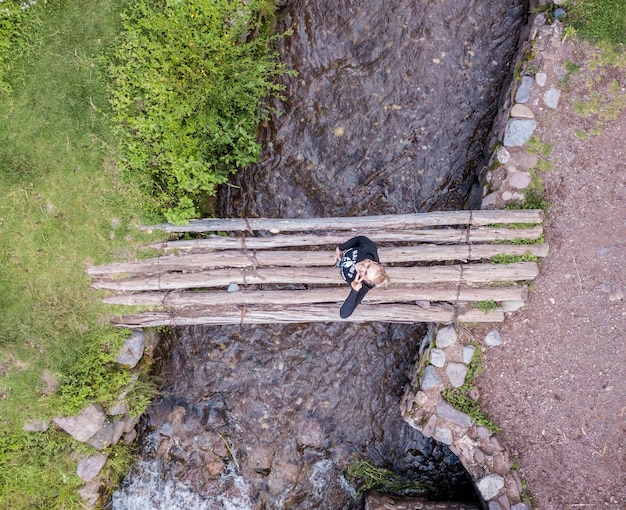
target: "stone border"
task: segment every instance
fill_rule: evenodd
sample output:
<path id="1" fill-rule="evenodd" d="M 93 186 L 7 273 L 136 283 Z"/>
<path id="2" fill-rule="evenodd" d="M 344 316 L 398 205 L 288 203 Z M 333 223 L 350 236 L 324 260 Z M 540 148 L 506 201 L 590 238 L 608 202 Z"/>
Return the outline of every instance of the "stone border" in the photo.
<path id="1" fill-rule="evenodd" d="M 457 455 L 474 482 L 482 507 L 487 510 L 532 510 L 530 499 L 524 494 L 522 481 L 507 449 L 498 436 L 485 427 L 477 425 L 472 417 L 456 409 L 443 398 L 442 391 L 447 388 L 459 388 L 464 384 L 476 347 L 458 338 L 457 331 L 453 325 L 440 325 L 432 327 L 422 344 L 419 361 L 415 366 L 401 403 L 401 412 L 404 420 L 427 437 L 431 437 L 449 446 L 450 450 Z M 498 146 L 480 173 L 482 192 L 481 209 L 500 209 L 511 203 L 523 203 L 526 198 L 523 190 L 532 189 L 533 171 L 540 159 L 525 149 L 538 125 L 535 115 L 545 109 L 556 109 L 560 98 L 560 84 L 566 74 L 565 69 L 553 63 L 552 57 L 568 51 L 566 43 L 562 42 L 563 25 L 558 20 L 548 26 L 542 13 L 534 16 L 525 30 L 516 64 L 521 76 L 512 82 L 502 97 L 499 112 L 494 123 L 491 147 Z M 483 340 L 484 347 L 493 347 L 501 344 L 499 332 L 493 329 Z M 525 60 L 532 50 L 532 66 Z M 539 0 L 541 4 L 552 3 Z"/>
<path id="2" fill-rule="evenodd" d="M 474 418 L 456 409 L 443 398 L 442 391 L 447 388 L 460 388 L 465 382 L 469 367 L 476 354 L 477 346 L 460 341 L 454 325 L 432 326 L 422 343 L 423 351 L 411 374 L 411 383 L 406 389 L 400 406 L 403 418 L 409 425 L 418 430 L 426 437 L 430 437 L 448 446 L 453 453 L 457 455 L 474 482 L 482 507 L 491 510 L 531 510 L 530 502 L 523 495 L 522 481 L 507 450 L 498 436 L 485 427 L 476 424 Z M 484 345 L 491 347 L 502 344 L 498 330 L 493 330 L 484 339 Z"/>

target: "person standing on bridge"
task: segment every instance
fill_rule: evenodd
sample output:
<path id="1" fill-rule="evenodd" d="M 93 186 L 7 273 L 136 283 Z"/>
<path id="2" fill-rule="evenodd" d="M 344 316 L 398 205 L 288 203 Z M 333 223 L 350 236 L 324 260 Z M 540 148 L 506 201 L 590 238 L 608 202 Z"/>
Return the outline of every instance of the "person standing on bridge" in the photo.
<path id="1" fill-rule="evenodd" d="M 335 265 L 340 268 L 341 275 L 345 281 L 349 283 L 351 287 L 350 293 L 340 309 L 340 317 L 344 319 L 350 316 L 361 302 L 368 291 L 376 286 L 388 281 L 388 277 L 384 268 L 379 260 L 377 248 L 373 241 L 364 236 L 357 236 L 338 246 L 335 251 Z"/>

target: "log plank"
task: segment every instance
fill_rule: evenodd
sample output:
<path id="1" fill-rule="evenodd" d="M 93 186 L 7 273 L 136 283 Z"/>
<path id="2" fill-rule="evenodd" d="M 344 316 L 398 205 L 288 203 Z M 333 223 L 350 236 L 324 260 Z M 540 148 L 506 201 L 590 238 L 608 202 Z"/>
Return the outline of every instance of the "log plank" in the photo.
<path id="1" fill-rule="evenodd" d="M 543 222 L 543 210 L 515 210 L 439 211 L 423 213 L 385 215 L 355 217 L 278 219 L 270 218 L 248 218 L 212 219 L 192 220 L 186 225 L 161 224 L 143 228 L 148 230 L 161 229 L 170 232 L 226 232 L 267 231 L 274 233 L 283 232 L 308 232 L 318 230 L 360 230 L 372 228 L 397 229 L 452 225 L 482 225 L 523 223 L 534 224 Z"/>
<path id="2" fill-rule="evenodd" d="M 320 284 L 333 285 L 341 281 L 336 268 L 327 267 L 295 268 L 284 267 L 280 268 L 262 268 L 257 270 L 239 269 L 218 269 L 192 273 L 168 273 L 160 275 L 132 277 L 120 279 L 96 279 L 90 284 L 94 288 L 118 291 L 143 291 L 225 287 L 232 283 L 243 285 L 286 284 Z M 521 281 L 534 279 L 538 273 L 538 265 L 534 262 L 521 262 L 509 264 L 478 264 L 420 267 L 387 267 L 387 273 L 394 284 L 433 284 L 449 282 L 464 283 L 487 283 L 499 281 Z"/>
<path id="3" fill-rule="evenodd" d="M 283 323 L 340 322 L 378 322 L 401 323 L 430 322 L 444 323 L 459 322 L 502 322 L 505 316 L 500 308 L 487 313 L 471 308 L 458 310 L 450 305 L 437 304 L 427 308 L 422 308 L 416 305 L 372 305 L 362 304 L 349 319 L 340 319 L 338 305 L 316 305 L 304 306 L 251 308 L 241 307 L 230 307 L 214 308 L 184 313 L 148 312 L 127 315 L 113 320 L 114 324 L 121 327 L 134 328 L 165 326 L 211 325 L 237 325 Z"/>
<path id="4" fill-rule="evenodd" d="M 332 266 L 334 261 L 334 251 L 261 251 L 243 252 L 231 250 L 199 254 L 167 255 L 155 258 L 132 262 L 121 262 L 98 266 L 88 267 L 87 273 L 92 276 L 112 276 L 118 274 L 157 274 L 172 271 L 194 272 L 219 268 L 272 267 L 276 266 L 299 267 Z M 490 258 L 495 255 L 503 254 L 513 256 L 519 256 L 529 254 L 539 257 L 547 257 L 548 249 L 546 244 L 532 245 L 441 245 L 424 244 L 415 246 L 380 248 L 379 253 L 380 259 L 386 264 L 399 263 L 449 261 L 475 261 Z"/>
<path id="5" fill-rule="evenodd" d="M 366 235 L 376 243 L 427 243 L 440 244 L 481 243 L 499 241 L 512 241 L 520 239 L 537 241 L 543 233 L 543 226 L 539 226 L 516 229 L 497 227 L 472 227 L 468 229 L 454 228 L 443 228 L 403 231 L 384 231 L 372 230 L 348 233 L 316 234 L 281 234 L 265 237 L 241 236 L 223 236 L 211 234 L 206 238 L 191 240 L 167 241 L 151 243 L 150 247 L 164 251 L 189 252 L 202 252 L 218 250 L 244 250 L 284 248 L 298 246 L 324 246 L 329 245 L 333 248 L 342 243 L 354 235 Z"/>

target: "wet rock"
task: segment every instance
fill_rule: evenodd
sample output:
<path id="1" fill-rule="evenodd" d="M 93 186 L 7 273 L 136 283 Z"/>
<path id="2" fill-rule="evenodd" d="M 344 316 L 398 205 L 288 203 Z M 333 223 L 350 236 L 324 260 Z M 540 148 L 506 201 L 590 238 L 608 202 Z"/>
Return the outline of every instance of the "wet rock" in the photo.
<path id="1" fill-rule="evenodd" d="M 450 362 L 446 368 L 446 374 L 452 387 L 457 388 L 461 387 L 464 383 L 468 370 L 468 366 L 462 363 Z"/>
<path id="2" fill-rule="evenodd" d="M 484 340 L 484 341 L 486 345 L 491 347 L 498 346 L 502 344 L 502 339 L 500 333 L 496 330 L 491 330 L 486 336 Z"/>
<path id="3" fill-rule="evenodd" d="M 108 457 L 107 455 L 98 453 L 94 455 L 83 457 L 79 460 L 76 473 L 80 479 L 86 482 L 90 482 L 98 475 L 105 464 Z"/>
<path id="4" fill-rule="evenodd" d="M 28 422 L 23 426 L 23 430 L 27 432 L 45 432 L 49 427 L 49 422 L 45 420 L 33 420 Z"/>
<path id="5" fill-rule="evenodd" d="M 543 96 L 544 103 L 549 107 L 553 109 L 557 108 L 560 97 L 560 91 L 552 86 Z"/>
<path id="6" fill-rule="evenodd" d="M 59 417 L 54 419 L 53 423 L 69 434 L 77 441 L 86 442 L 98 432 L 105 422 L 105 414 L 103 410 L 99 405 L 91 404 L 78 414 L 72 417 Z"/>
<path id="7" fill-rule="evenodd" d="M 143 356 L 145 344 L 145 334 L 141 331 L 133 331 L 130 337 L 126 341 L 116 358 L 116 362 L 130 368 L 134 368 Z"/>
<path id="8" fill-rule="evenodd" d="M 537 126 L 537 122 L 532 119 L 515 119 L 513 118 L 508 121 L 506 125 L 503 143 L 505 147 L 510 147 L 523 146 L 532 136 Z"/>
<path id="9" fill-rule="evenodd" d="M 455 329 L 453 325 L 449 325 L 445 327 L 438 330 L 436 337 L 436 344 L 437 348 L 441 349 L 446 348 L 456 343 L 457 339 L 457 335 Z"/>
<path id="10" fill-rule="evenodd" d="M 488 501 L 496 497 L 500 491 L 504 486 L 504 479 L 500 476 L 496 474 L 491 474 L 484 477 L 477 482 L 476 486 L 478 490 L 484 499 Z"/>
<path id="11" fill-rule="evenodd" d="M 532 96 L 532 92 L 533 78 L 529 76 L 523 76 L 516 91 L 515 100 L 518 103 L 525 103 L 529 101 Z"/>

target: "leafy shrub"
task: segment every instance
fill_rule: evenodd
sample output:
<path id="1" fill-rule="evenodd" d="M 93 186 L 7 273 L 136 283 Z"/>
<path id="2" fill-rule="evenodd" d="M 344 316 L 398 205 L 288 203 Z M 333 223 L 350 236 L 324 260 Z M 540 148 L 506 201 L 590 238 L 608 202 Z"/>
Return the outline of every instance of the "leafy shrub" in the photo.
<path id="1" fill-rule="evenodd" d="M 231 173 L 257 160 L 260 148 L 257 139 L 259 123 L 268 117 L 271 109 L 261 101 L 270 96 L 277 96 L 284 87 L 274 81 L 277 76 L 284 73 L 284 67 L 276 61 L 269 45 L 275 37 L 268 34 L 271 5 L 267 0 L 238 1 L 226 0 L 172 0 L 165 2 L 140 0 L 131 4 L 123 19 L 124 31 L 111 58 L 109 73 L 113 81 L 111 102 L 120 145 L 118 164 L 135 179 L 142 181 L 157 198 L 168 221 L 181 223 L 197 215 L 202 201 L 214 194 L 218 185 L 225 182 Z"/>
<path id="2" fill-rule="evenodd" d="M 62 383 L 60 391 L 62 413 L 72 414 L 82 409 L 91 402 L 97 402 L 106 407 L 110 406 L 122 392 L 131 383 L 132 375 L 128 369 L 115 362 L 116 357 L 129 334 L 128 330 L 120 329 L 114 329 L 107 334 L 98 333 L 86 349 L 80 353 L 72 367 L 62 375 Z"/>

